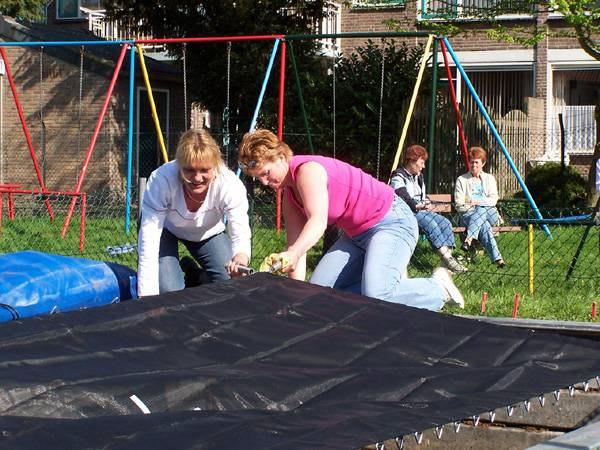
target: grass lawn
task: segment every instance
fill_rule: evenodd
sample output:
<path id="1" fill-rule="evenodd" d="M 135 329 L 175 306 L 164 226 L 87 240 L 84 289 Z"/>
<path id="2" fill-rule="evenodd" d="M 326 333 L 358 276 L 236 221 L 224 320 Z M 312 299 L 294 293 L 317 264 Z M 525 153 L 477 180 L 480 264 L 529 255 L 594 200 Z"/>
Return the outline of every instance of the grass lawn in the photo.
<path id="1" fill-rule="evenodd" d="M 585 226 L 565 226 L 551 228 L 553 236 L 551 240 L 538 228 L 533 234 L 533 293 L 530 292 L 530 278 L 528 252 L 528 234 L 526 230 L 515 233 L 502 233 L 497 239 L 508 266 L 504 269 L 497 269 L 485 255 L 480 255 L 468 264 L 469 272 L 454 277 L 466 300 L 465 311 L 446 307 L 446 312 L 479 315 L 482 292 L 488 292 L 487 316 L 511 317 L 515 293 L 520 295 L 519 317 L 527 318 L 590 321 L 592 301 L 600 301 L 600 277 L 598 268 L 599 244 L 598 226 L 592 227 L 586 240 L 572 275 L 568 280 L 566 275 L 585 230 Z M 112 256 L 107 252 L 108 247 L 137 242 L 136 228 L 134 223 L 128 236 L 125 232 L 123 219 L 91 217 L 87 219 L 85 249 L 82 255 L 79 251 L 79 218 L 75 216 L 64 239 L 60 237 L 64 217 L 59 217 L 52 223 L 45 217 L 28 218 L 18 215 L 14 221 L 3 220 L 0 238 L 0 254 L 28 249 L 121 263 L 135 269 L 137 262 L 137 252 L 132 252 Z M 255 220 L 253 224 L 253 255 L 251 265 L 257 269 L 264 256 L 285 249 L 285 232 L 277 233 L 272 224 Z M 440 260 L 431 249 L 428 242 L 420 240 L 408 270 L 411 277 L 429 276 Z M 321 254 L 321 243 L 310 252 L 308 259 L 309 272 L 314 268 Z"/>

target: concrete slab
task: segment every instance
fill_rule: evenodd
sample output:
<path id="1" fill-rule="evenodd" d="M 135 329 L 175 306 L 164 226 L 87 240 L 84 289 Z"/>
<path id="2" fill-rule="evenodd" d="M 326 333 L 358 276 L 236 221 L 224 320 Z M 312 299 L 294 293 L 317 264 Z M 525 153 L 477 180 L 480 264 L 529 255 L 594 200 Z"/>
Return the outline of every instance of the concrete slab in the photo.
<path id="1" fill-rule="evenodd" d="M 557 450 L 559 449 L 596 450 L 600 449 L 600 423 L 594 423 L 552 439 L 546 442 L 538 444 L 528 448 L 528 450 Z"/>

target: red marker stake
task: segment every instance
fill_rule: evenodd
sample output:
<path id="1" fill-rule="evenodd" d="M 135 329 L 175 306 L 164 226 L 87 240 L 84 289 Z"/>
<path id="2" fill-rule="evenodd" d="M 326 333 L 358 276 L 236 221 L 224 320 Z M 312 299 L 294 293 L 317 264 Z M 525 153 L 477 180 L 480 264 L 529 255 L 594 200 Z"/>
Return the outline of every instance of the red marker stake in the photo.
<path id="1" fill-rule="evenodd" d="M 592 305 L 592 320 L 596 320 L 597 316 L 597 302 L 593 302 Z"/>
<path id="2" fill-rule="evenodd" d="M 482 294 L 481 305 L 481 313 L 482 315 L 486 313 L 486 305 L 488 296 L 487 292 L 483 292 Z"/>
<path id="3" fill-rule="evenodd" d="M 519 302 L 519 294 L 517 293 L 514 298 L 514 303 L 513 307 L 512 316 L 513 319 L 517 318 L 518 314 Z"/>

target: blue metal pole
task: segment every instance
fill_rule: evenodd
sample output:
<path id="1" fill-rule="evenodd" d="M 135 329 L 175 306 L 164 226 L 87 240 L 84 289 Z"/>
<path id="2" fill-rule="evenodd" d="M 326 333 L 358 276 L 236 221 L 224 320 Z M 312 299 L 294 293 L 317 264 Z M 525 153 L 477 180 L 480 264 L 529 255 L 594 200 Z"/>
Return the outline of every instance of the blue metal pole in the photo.
<path id="1" fill-rule="evenodd" d="M 538 219 L 543 220 L 543 218 L 537 206 L 512 159 L 495 126 L 479 97 L 472 85 L 467 75 L 453 50 L 451 45 L 445 36 L 443 39 L 447 49 L 454 61 L 456 66 L 464 80 L 466 85 L 475 101 L 480 111 L 487 123 L 502 151 L 511 169 L 515 175 L 534 213 Z M 543 223 L 542 228 L 548 237 L 552 238 L 552 235 L 547 225 Z"/>
<path id="2" fill-rule="evenodd" d="M 261 107 L 268 82 L 272 69 L 279 45 L 280 39 L 276 39 L 274 43 L 273 49 L 270 57 L 266 73 L 263 82 L 257 103 L 254 112 L 250 127 L 250 131 L 253 131 L 255 129 L 258 116 Z"/>
<path id="3" fill-rule="evenodd" d="M 131 205 L 131 190 L 132 172 L 133 138 L 134 105 L 134 92 L 135 78 L 134 74 L 135 68 L 135 46 L 131 44 L 130 53 L 130 63 L 129 86 L 129 113 L 128 136 L 127 170 L 126 192 L 125 233 L 128 235 L 130 231 Z M 142 196 L 138 196 L 139 199 Z"/>
<path id="4" fill-rule="evenodd" d="M 280 39 L 275 39 L 273 49 L 271 54 L 263 82 L 259 96 L 254 112 L 253 117 L 248 131 L 252 131 L 255 129 L 258 117 L 259 112 L 263 101 L 266 89 L 270 76 L 279 45 Z M 241 169 L 239 166 L 235 174 L 239 177 L 241 173 Z"/>
<path id="5" fill-rule="evenodd" d="M 16 42 L 0 42 L 0 47 L 31 47 L 42 46 L 46 47 L 51 46 L 77 46 L 86 45 L 84 46 L 93 45 L 125 45 L 123 44 L 131 45 L 136 42 L 132 40 L 104 41 L 100 40 L 94 40 L 92 41 L 38 41 Z"/>

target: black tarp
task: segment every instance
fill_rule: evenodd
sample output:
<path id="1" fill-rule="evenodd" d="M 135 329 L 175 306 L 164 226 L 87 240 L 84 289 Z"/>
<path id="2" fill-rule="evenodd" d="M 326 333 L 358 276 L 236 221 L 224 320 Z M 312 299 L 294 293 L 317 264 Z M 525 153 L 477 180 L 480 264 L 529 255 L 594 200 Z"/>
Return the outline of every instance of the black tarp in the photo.
<path id="1" fill-rule="evenodd" d="M 348 449 L 416 432 L 531 399 L 600 375 L 600 359 L 595 341 L 491 324 L 397 305 L 266 274 L 257 274 L 249 277 L 101 308 L 3 324 L 0 329 L 0 448 L 89 449 Z M 134 394 L 152 413 L 146 415 L 131 398 Z"/>

